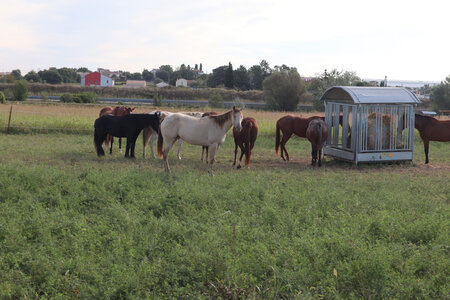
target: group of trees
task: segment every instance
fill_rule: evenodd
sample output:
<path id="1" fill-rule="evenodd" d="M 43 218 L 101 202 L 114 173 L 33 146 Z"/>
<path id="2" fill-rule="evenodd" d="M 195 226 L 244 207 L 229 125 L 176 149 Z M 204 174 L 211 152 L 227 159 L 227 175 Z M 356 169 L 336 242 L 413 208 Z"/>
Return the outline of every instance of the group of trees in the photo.
<path id="1" fill-rule="evenodd" d="M 136 72 L 119 71 L 120 75 L 112 77 L 117 81 L 126 81 L 127 79 L 153 81 L 157 83 L 163 81 L 175 86 L 177 79 L 182 78 L 190 80 L 190 87 L 206 87 L 215 88 L 220 87 L 245 91 L 250 90 L 263 90 L 266 103 L 269 108 L 277 110 L 295 110 L 301 101 L 306 101 L 313 104 L 313 108 L 317 110 L 323 110 L 323 104 L 319 101 L 322 94 L 329 88 L 336 85 L 345 86 L 359 86 L 370 85 L 351 71 L 326 70 L 308 83 L 304 82 L 295 68 L 284 65 L 271 67 L 267 61 L 263 60 L 258 64 L 252 66 L 248 69 L 242 65 L 235 69 L 230 61 L 227 65 L 214 68 L 210 74 L 203 73 L 202 64 L 197 64 L 193 67 L 183 64 L 174 69 L 169 65 L 163 65 L 154 73 L 145 68 L 142 73 Z M 55 84 L 66 83 L 80 83 L 80 75 L 76 72 L 92 72 L 86 68 L 65 68 L 53 68 L 36 72 L 32 70 L 23 76 L 18 69 L 12 71 L 10 75 L 3 77 L 2 81 L 11 83 L 16 81 L 25 80 L 29 82 L 39 82 Z M 435 109 L 450 109 L 450 75 L 436 87 L 428 88 L 431 92 L 431 101 Z"/>
<path id="2" fill-rule="evenodd" d="M 91 72 L 85 68 L 74 69 L 76 68 L 68 68 L 64 67 L 59 69 L 55 68 L 51 68 L 47 70 L 43 70 L 36 72 L 33 70 L 22 76 L 20 69 L 12 70 L 11 74 L 4 77 L 3 80 L 5 82 L 12 83 L 17 80 L 21 80 L 23 79 L 29 82 L 46 83 L 54 84 L 67 83 L 80 83 L 80 77 L 76 72 Z"/>

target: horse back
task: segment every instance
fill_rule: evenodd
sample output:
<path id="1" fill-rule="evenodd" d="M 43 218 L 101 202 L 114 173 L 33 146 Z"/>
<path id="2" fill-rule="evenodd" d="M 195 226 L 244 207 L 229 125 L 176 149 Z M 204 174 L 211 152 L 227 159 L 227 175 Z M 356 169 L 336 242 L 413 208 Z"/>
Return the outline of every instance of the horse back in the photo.
<path id="1" fill-rule="evenodd" d="M 427 121 L 425 125 L 422 130 L 419 130 L 420 134 L 430 141 L 435 141 L 446 142 L 450 141 L 450 120 L 447 120 L 443 121 L 432 118 L 429 118 L 432 120 Z"/>

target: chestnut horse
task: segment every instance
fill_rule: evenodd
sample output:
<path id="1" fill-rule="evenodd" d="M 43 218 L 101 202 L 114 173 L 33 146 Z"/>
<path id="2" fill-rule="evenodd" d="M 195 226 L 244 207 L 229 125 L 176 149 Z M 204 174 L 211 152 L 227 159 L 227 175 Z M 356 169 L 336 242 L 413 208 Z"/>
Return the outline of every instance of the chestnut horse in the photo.
<path id="1" fill-rule="evenodd" d="M 429 159 L 428 155 L 429 151 L 429 141 L 435 141 L 446 142 L 450 141 L 450 120 L 443 121 L 427 116 L 415 114 L 415 127 L 419 132 L 424 145 L 425 156 L 426 156 L 425 164 L 429 164 Z"/>
<path id="2" fill-rule="evenodd" d="M 108 106 L 101 109 L 99 116 L 100 117 L 104 115 L 122 116 L 128 114 L 133 113 L 131 112 L 135 110 L 135 107 L 131 108 L 132 107 L 120 106 L 112 107 Z M 105 145 L 107 145 L 110 151 L 110 154 L 112 154 L 113 137 L 112 136 L 108 134 L 106 139 L 105 141 Z M 119 138 L 119 151 L 121 154 L 121 138 Z"/>
<path id="3" fill-rule="evenodd" d="M 244 154 L 246 159 L 245 166 L 249 168 L 250 162 L 251 150 L 253 149 L 258 132 L 258 125 L 255 119 L 250 117 L 246 117 L 241 121 L 242 129 L 240 132 L 233 128 L 233 133 L 235 145 L 235 155 L 234 159 L 233 166 L 235 166 L 238 149 L 238 145 L 241 150 L 241 154 L 238 163 L 237 169 L 241 169 L 241 161 Z"/>
<path id="4" fill-rule="evenodd" d="M 286 142 L 291 138 L 292 134 L 294 134 L 300 137 L 306 137 L 306 130 L 311 120 L 316 119 L 320 119 L 324 120 L 326 117 L 314 116 L 307 118 L 303 118 L 296 116 L 292 115 L 288 115 L 279 119 L 276 124 L 276 143 L 275 148 L 277 156 L 280 145 L 281 147 L 281 156 L 284 161 L 289 161 L 289 156 L 285 146 Z M 340 125 L 342 126 L 343 118 L 341 114 L 339 120 Z M 280 130 L 283 135 L 280 142 Z M 283 153 L 287 154 L 285 159 Z"/>
<path id="5" fill-rule="evenodd" d="M 312 166 L 316 166 L 317 160 L 319 168 L 322 165 L 321 160 L 322 152 L 322 148 L 328 136 L 328 128 L 325 122 L 321 119 L 314 119 L 310 121 L 306 130 L 306 135 L 307 139 L 311 142 L 312 148 L 312 163 L 311 161 Z"/>

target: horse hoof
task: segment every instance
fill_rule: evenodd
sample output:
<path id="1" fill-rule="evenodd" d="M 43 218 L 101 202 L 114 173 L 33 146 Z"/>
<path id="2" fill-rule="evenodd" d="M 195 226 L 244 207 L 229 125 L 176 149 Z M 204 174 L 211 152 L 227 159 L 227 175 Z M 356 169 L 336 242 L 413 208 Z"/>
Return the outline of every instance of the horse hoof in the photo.
<path id="1" fill-rule="evenodd" d="M 241 166 L 239 165 L 238 164 L 237 169 L 241 169 Z"/>

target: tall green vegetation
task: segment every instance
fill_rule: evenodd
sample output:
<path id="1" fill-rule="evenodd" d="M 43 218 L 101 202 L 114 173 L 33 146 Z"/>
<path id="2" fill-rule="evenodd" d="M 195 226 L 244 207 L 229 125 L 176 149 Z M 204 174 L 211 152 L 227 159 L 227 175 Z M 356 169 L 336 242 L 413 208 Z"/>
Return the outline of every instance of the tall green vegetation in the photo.
<path id="1" fill-rule="evenodd" d="M 290 111 L 295 111 L 300 101 L 302 95 L 305 91 L 305 85 L 296 68 L 289 68 L 284 70 L 272 73 L 271 75 L 264 80 L 263 84 L 264 92 L 264 96 L 267 108 L 275 110 Z"/>
<path id="2" fill-rule="evenodd" d="M 431 96 L 431 100 L 435 109 L 438 110 L 449 110 L 450 108 L 450 75 L 445 78 L 446 79 L 432 89 Z"/>
<path id="3" fill-rule="evenodd" d="M 226 88 L 233 88 L 234 84 L 233 72 L 233 68 L 231 62 L 229 62 L 229 64 L 225 74 L 225 77 L 224 84 Z"/>
<path id="4" fill-rule="evenodd" d="M 308 89 L 311 91 L 313 98 L 313 107 L 315 110 L 322 111 L 324 110 L 324 103 L 320 102 L 320 98 L 327 89 L 333 86 L 351 86 L 360 85 L 361 81 L 360 77 L 357 76 L 355 72 L 349 71 L 338 71 L 337 69 L 333 69 L 330 73 L 326 70 L 319 76 L 318 80 L 313 81 Z"/>
<path id="5" fill-rule="evenodd" d="M 16 81 L 13 92 L 15 100 L 20 101 L 24 101 L 27 99 L 28 95 L 28 84 L 26 80 L 18 80 L 20 81 Z"/>
<path id="6" fill-rule="evenodd" d="M 6 98 L 3 92 L 1 90 L 0 92 L 0 103 L 2 103 L 2 104 L 6 102 Z"/>
<path id="7" fill-rule="evenodd" d="M 223 108 L 223 98 L 219 93 L 212 95 L 208 101 L 208 103 L 209 107 L 214 108 Z"/>

